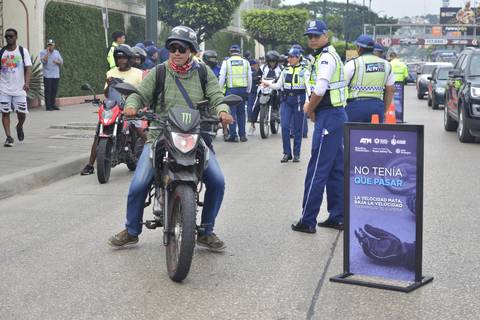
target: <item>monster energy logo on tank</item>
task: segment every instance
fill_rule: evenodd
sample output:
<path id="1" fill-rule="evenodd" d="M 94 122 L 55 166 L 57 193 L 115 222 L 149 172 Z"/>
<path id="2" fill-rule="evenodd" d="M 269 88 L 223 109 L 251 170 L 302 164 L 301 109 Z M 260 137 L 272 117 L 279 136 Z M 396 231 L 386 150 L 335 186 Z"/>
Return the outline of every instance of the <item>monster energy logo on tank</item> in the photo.
<path id="1" fill-rule="evenodd" d="M 185 112 L 183 113 L 182 114 L 182 122 L 184 122 L 186 124 L 190 124 L 192 120 L 192 114 L 190 113 Z"/>

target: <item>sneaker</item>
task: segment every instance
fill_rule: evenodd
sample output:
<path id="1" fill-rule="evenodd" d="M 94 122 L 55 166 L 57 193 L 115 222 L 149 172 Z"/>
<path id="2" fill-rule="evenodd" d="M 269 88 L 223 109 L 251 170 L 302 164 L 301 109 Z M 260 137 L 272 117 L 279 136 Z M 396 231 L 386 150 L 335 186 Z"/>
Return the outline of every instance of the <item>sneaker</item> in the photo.
<path id="1" fill-rule="evenodd" d="M 242 142 L 246 142 L 249 140 L 245 137 L 240 137 L 240 141 Z"/>
<path id="2" fill-rule="evenodd" d="M 14 139 L 10 136 L 8 136 L 5 141 L 4 146 L 5 147 L 13 147 L 14 145 Z"/>
<path id="3" fill-rule="evenodd" d="M 280 162 L 283 163 L 285 163 L 291 160 L 292 160 L 292 156 L 290 155 L 284 154 L 283 157 Z"/>
<path id="4" fill-rule="evenodd" d="M 300 162 L 300 156 L 296 155 L 293 157 L 293 162 L 296 163 Z"/>
<path id="5" fill-rule="evenodd" d="M 82 170 L 80 174 L 83 176 L 84 175 L 90 175 L 94 173 L 94 167 L 92 165 L 88 164 L 82 169 Z"/>
<path id="6" fill-rule="evenodd" d="M 230 137 L 225 140 L 227 142 L 232 142 L 237 143 L 239 142 L 239 138 L 236 136 L 234 137 Z"/>
<path id="7" fill-rule="evenodd" d="M 318 225 L 319 227 L 330 228 L 342 231 L 343 229 L 344 231 L 344 226 L 342 222 L 334 222 L 327 220 L 326 221 L 318 223 Z"/>
<path id="8" fill-rule="evenodd" d="M 254 135 L 254 134 L 256 130 L 256 128 L 251 126 L 248 131 L 248 135 L 250 136 Z"/>
<path id="9" fill-rule="evenodd" d="M 24 134 L 23 127 L 20 127 L 20 129 L 17 125 L 16 129 L 17 133 L 17 137 L 19 141 L 23 141 L 24 139 Z"/>
<path id="10" fill-rule="evenodd" d="M 310 227 L 306 225 L 305 225 L 299 221 L 296 223 L 291 225 L 291 229 L 294 231 L 306 233 L 312 233 L 310 234 L 316 233 L 316 228 L 314 227 Z"/>
<path id="11" fill-rule="evenodd" d="M 118 247 L 116 248 L 123 247 L 133 245 L 139 242 L 139 237 L 137 236 L 133 236 L 128 233 L 127 229 L 122 230 L 122 231 L 115 235 L 110 238 L 109 237 L 108 243 L 113 247 Z"/>
<path id="12" fill-rule="evenodd" d="M 215 233 L 213 233 L 209 235 L 198 236 L 197 239 L 197 244 L 200 246 L 205 247 L 212 251 L 216 252 L 220 252 L 223 251 L 226 247 L 223 241 L 222 241 L 217 237 Z"/>
<path id="13" fill-rule="evenodd" d="M 57 106 L 53 106 L 52 109 L 53 110 L 59 110 L 61 109 Z"/>

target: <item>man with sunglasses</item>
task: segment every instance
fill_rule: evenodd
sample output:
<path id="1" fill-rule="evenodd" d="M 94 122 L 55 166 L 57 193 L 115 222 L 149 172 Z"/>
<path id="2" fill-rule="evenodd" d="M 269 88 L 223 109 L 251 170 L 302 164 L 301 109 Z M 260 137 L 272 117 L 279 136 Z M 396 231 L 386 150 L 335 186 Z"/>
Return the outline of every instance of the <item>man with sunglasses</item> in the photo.
<path id="1" fill-rule="evenodd" d="M 311 93 L 309 101 L 305 103 L 304 110 L 311 120 L 315 122 L 312 144 L 311 158 L 308 165 L 305 186 L 302 215 L 299 221 L 291 226 L 292 230 L 300 232 L 311 233 L 316 233 L 316 224 L 325 188 L 326 186 L 329 216 L 325 222 L 319 223 L 319 227 L 328 227 L 343 230 L 343 124 L 348 120 L 344 109 L 347 97 L 347 84 L 345 80 L 345 73 L 343 64 L 334 47 L 329 44 L 329 38 L 326 24 L 322 21 L 316 20 L 310 22 L 305 33 L 308 38 L 308 46 L 314 50 L 315 59 L 310 77 Z"/>
<path id="2" fill-rule="evenodd" d="M 239 136 L 241 142 L 245 142 L 248 140 L 246 136 L 246 122 L 245 103 L 252 87 L 252 77 L 250 63 L 240 55 L 240 45 L 232 45 L 230 48 L 231 57 L 224 61 L 223 62 L 220 70 L 219 79 L 220 88 L 226 86 L 226 95 L 233 94 L 242 97 L 242 103 L 230 109 L 235 121 L 230 127 L 230 137 L 225 141 L 232 142 L 238 142 L 238 137 Z M 238 136 L 237 135 L 237 124 L 238 126 Z"/>
<path id="3" fill-rule="evenodd" d="M 234 119 L 228 114 L 228 106 L 222 103 L 223 95 L 215 75 L 205 64 L 197 63 L 193 58 L 194 54 L 199 51 L 196 34 L 192 29 L 184 26 L 179 26 L 172 29 L 165 46 L 170 52 L 169 60 L 153 69 L 142 82 L 137 89 L 141 95 L 133 94 L 129 96 L 126 102 L 125 115 L 129 117 L 135 116 L 136 112 L 145 105 L 152 105 L 154 111 L 161 116 L 167 116 L 169 108 L 178 107 L 189 108 L 191 104 L 195 105 L 204 100 L 209 99 L 210 110 L 213 114 L 218 116 L 223 125 L 230 125 Z M 150 130 L 147 142 L 144 148 L 129 188 L 127 204 L 125 229 L 109 239 L 109 244 L 115 248 L 136 244 L 142 229 L 144 202 L 152 184 L 155 172 L 150 159 L 151 144 L 160 133 L 156 130 Z M 214 153 L 211 151 L 209 162 L 202 178 L 206 188 L 201 223 L 204 231 L 198 234 L 197 243 L 213 251 L 222 251 L 226 245 L 213 232 L 215 221 L 223 200 L 225 186 L 224 177 Z M 181 85 L 188 95 L 190 103 L 181 91 Z M 204 71 L 207 78 L 202 80 Z"/>
<path id="4" fill-rule="evenodd" d="M 12 147 L 14 144 L 14 140 L 11 136 L 10 123 L 10 113 L 13 112 L 17 113 L 18 122 L 16 128 L 18 141 L 24 141 L 24 135 L 23 126 L 28 112 L 27 101 L 27 92 L 29 89 L 32 65 L 31 59 L 27 49 L 17 45 L 17 40 L 18 34 L 16 30 L 11 28 L 6 30 L 5 37 L 7 45 L 0 50 L 0 110 L 2 114 L 2 122 L 6 136 L 5 147 Z"/>

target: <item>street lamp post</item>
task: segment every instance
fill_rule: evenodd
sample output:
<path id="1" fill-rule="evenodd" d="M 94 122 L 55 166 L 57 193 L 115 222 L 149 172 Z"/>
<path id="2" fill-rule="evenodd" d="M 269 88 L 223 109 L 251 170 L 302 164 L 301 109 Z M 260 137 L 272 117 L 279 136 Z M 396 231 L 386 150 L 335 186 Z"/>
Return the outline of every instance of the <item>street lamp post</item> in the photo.
<path id="1" fill-rule="evenodd" d="M 345 28 L 345 62 L 347 58 L 348 38 L 348 27 L 349 9 L 349 0 L 347 0 L 346 3 L 345 24 L 344 22 Z"/>
<path id="2" fill-rule="evenodd" d="M 152 40 L 156 46 L 158 39 L 158 29 L 157 25 L 158 17 L 158 0 L 147 0 L 146 3 L 146 39 L 148 40 Z"/>

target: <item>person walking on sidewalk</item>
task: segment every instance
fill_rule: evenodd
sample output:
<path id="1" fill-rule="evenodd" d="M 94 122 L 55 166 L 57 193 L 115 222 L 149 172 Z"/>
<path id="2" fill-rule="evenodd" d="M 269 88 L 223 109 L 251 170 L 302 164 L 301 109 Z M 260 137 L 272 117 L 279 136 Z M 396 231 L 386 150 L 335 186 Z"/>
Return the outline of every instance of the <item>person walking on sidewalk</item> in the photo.
<path id="1" fill-rule="evenodd" d="M 219 77 L 219 83 L 221 88 L 226 87 L 226 95 L 234 94 L 239 96 L 243 99 L 241 103 L 234 107 L 230 107 L 231 114 L 234 118 L 234 123 L 230 125 L 230 137 L 225 141 L 232 142 L 238 142 L 238 137 L 239 136 L 241 142 L 245 142 L 249 139 L 246 138 L 246 122 L 245 103 L 251 90 L 252 84 L 252 78 L 250 62 L 240 56 L 240 46 L 235 44 L 230 47 L 230 51 L 231 57 L 224 61 L 222 64 Z M 238 136 L 237 135 L 237 124 L 238 126 Z"/>
<path id="2" fill-rule="evenodd" d="M 60 67 L 63 63 L 63 59 L 59 51 L 55 49 L 55 42 L 52 38 L 47 41 L 47 48 L 40 52 L 40 58 L 43 66 L 44 86 L 44 92 L 46 111 L 60 110 L 58 106 L 55 105 L 56 97 L 58 89 L 58 85 L 60 76 Z"/>
<path id="3" fill-rule="evenodd" d="M 5 147 L 12 147 L 14 144 L 14 140 L 11 136 L 10 123 L 10 113 L 13 112 L 17 113 L 18 122 L 16 128 L 18 141 L 24 141 L 24 135 L 23 126 L 28 112 L 27 99 L 27 92 L 29 89 L 32 65 L 31 59 L 27 49 L 17 45 L 18 32 L 14 29 L 9 28 L 5 32 L 5 37 L 7 45 L 0 50 L 0 110 L 2 114 L 2 123 L 6 136 Z"/>

